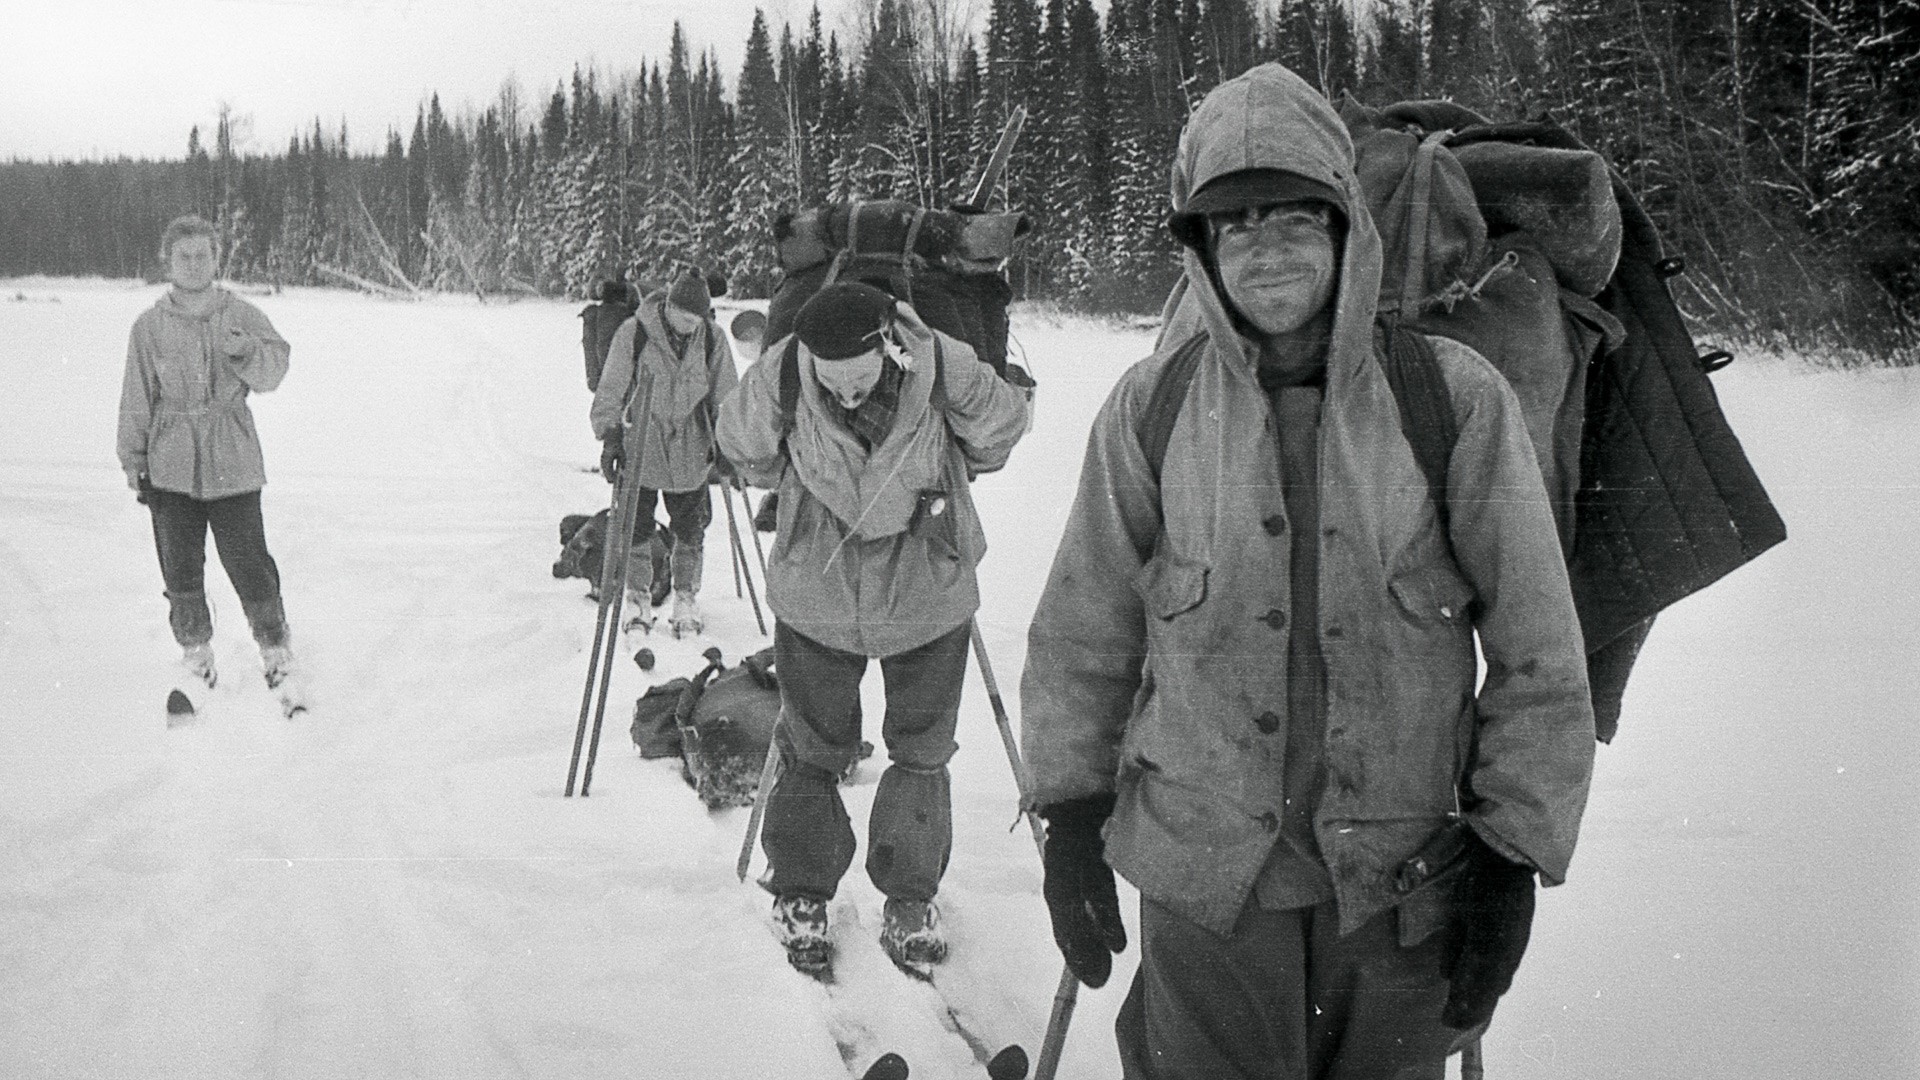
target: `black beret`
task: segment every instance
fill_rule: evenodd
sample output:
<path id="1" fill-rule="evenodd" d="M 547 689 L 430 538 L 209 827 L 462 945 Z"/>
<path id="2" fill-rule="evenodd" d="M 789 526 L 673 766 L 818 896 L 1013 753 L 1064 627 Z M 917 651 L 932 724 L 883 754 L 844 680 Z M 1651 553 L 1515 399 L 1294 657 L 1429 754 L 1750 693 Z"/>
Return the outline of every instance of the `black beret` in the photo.
<path id="1" fill-rule="evenodd" d="M 1304 176 L 1278 169 L 1252 168 L 1216 176 L 1192 195 L 1182 210 L 1170 215 L 1169 226 L 1177 241 L 1198 251 L 1205 247 L 1204 216 L 1209 213 L 1244 209 L 1280 203 L 1305 201 L 1326 203 L 1338 210 L 1344 205 L 1341 194 L 1328 185 Z"/>
<path id="2" fill-rule="evenodd" d="M 817 359 L 830 361 L 848 359 L 868 353 L 878 347 L 877 335 L 892 322 L 895 301 L 887 292 L 862 282 L 841 281 L 821 289 L 802 306 L 795 319 L 795 333 Z"/>

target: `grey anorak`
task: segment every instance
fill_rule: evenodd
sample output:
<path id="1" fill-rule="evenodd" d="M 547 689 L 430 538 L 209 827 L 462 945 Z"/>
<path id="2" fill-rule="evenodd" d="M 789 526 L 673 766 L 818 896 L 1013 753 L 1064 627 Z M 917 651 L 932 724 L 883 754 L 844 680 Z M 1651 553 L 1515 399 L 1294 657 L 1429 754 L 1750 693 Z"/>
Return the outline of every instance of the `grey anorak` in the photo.
<path id="1" fill-rule="evenodd" d="M 1458 811 L 1498 851 L 1537 869 L 1550 885 L 1566 874 L 1589 784 L 1594 738 L 1580 638 L 1550 508 L 1515 395 L 1485 359 L 1463 345 L 1432 339 L 1461 429 L 1448 469 L 1449 525 L 1443 532 L 1380 363 L 1374 318 L 1382 248 L 1352 173 L 1352 149 L 1342 123 L 1315 90 L 1278 65 L 1264 65 L 1217 89 L 1188 121 L 1174 169 L 1174 207 L 1211 178 L 1245 168 L 1280 168 L 1318 180 L 1344 195 L 1345 234 L 1319 437 L 1319 640 L 1326 671 L 1325 782 L 1312 827 L 1334 886 L 1343 933 L 1398 902 L 1394 871 Z M 1095 420 L 1071 514 L 1031 629 L 1022 686 L 1023 740 L 1036 805 L 1115 791 L 1118 805 L 1106 828 L 1107 859 L 1146 895 L 1214 931 L 1229 932 L 1279 837 L 1286 730 L 1269 719 L 1286 708 L 1291 538 L 1270 401 L 1198 255 L 1186 253 L 1184 274 L 1206 344 L 1155 481 L 1138 438 L 1150 396 L 1169 358 L 1191 335 L 1168 341 L 1123 377 Z M 1477 692 L 1476 631 L 1488 666 Z"/>
<path id="2" fill-rule="evenodd" d="M 738 383 L 730 346 L 712 319 L 706 317 L 690 335 L 669 335 L 663 310 L 663 295 L 645 300 L 634 316 L 622 323 L 611 340 L 589 418 L 597 439 L 624 427 L 643 444 L 627 447 L 627 461 L 637 468 L 638 482 L 647 489 L 676 492 L 689 491 L 706 484 L 713 460 L 715 410 Z M 636 366 L 634 343 L 637 327 L 644 327 L 646 337 Z M 645 423 L 638 423 L 635 415 L 644 397 L 648 404 Z M 683 340 L 684 348 L 676 352 L 673 341 Z M 636 386 L 636 367 L 645 378 Z M 638 392 L 649 381 L 651 394 Z"/>
<path id="3" fill-rule="evenodd" d="M 137 319 L 130 335 L 119 410 L 117 450 L 121 466 L 130 478 L 145 474 L 156 488 L 209 500 L 260 490 L 265 482 L 262 450 L 247 399 L 249 393 L 275 390 L 289 370 L 290 347 L 258 308 L 221 287 L 206 313 L 195 314 L 177 304 L 171 289 Z"/>
<path id="4" fill-rule="evenodd" d="M 788 433 L 779 402 L 779 367 L 788 339 L 775 342 L 744 375 L 739 389 L 721 407 L 719 435 L 721 449 L 749 481 L 780 491 L 777 532 L 767 571 L 767 602 L 782 622 L 819 643 L 872 657 L 889 656 L 926 644 L 969 619 L 980 605 L 975 571 L 986 550 L 986 538 L 970 494 L 969 471 L 1000 468 L 1027 427 L 1028 404 L 963 342 L 934 330 L 934 338 L 914 345 L 889 436 L 869 453 L 845 426 L 824 412 L 825 397 L 814 376 L 814 356 L 802 345 L 797 351 L 800 391 Z M 942 373 L 943 390 L 933 393 L 935 369 Z"/>

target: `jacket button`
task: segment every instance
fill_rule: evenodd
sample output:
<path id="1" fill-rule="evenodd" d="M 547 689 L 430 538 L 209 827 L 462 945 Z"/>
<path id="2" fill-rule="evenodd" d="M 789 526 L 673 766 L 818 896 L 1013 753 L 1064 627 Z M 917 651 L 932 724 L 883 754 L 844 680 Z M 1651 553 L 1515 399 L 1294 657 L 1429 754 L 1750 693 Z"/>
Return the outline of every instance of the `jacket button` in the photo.
<path id="1" fill-rule="evenodd" d="M 1325 631 L 1325 636 L 1329 639 L 1344 639 L 1344 630 L 1338 626 L 1328 627 Z"/>
<path id="2" fill-rule="evenodd" d="M 1280 719 L 1277 714 L 1270 710 L 1257 716 L 1254 721 L 1257 728 L 1263 734 L 1272 735 L 1279 729 Z"/>
<path id="3" fill-rule="evenodd" d="M 1282 535 L 1285 530 L 1285 521 L 1280 515 L 1274 514 L 1263 518 L 1262 527 L 1267 534 L 1274 537 Z"/>
<path id="4" fill-rule="evenodd" d="M 1264 622 L 1271 630 L 1280 631 L 1286 624 L 1287 618 L 1286 613 L 1277 609 L 1271 609 L 1262 616 L 1257 617 L 1255 621 Z"/>
<path id="5" fill-rule="evenodd" d="M 1261 823 L 1269 833 L 1277 832 L 1279 828 L 1279 818 L 1274 812 L 1268 811 L 1262 815 L 1259 819 Z"/>

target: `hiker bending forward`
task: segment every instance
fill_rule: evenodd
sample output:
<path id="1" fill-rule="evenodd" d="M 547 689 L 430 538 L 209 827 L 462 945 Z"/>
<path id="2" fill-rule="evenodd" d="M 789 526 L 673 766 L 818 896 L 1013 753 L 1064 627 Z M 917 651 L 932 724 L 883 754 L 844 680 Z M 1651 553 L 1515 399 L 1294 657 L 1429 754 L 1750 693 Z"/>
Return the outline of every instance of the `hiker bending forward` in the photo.
<path id="1" fill-rule="evenodd" d="M 635 468 L 640 489 L 626 571 L 627 598 L 641 624 L 652 625 L 652 563 L 650 547 L 656 502 L 665 501 L 674 542 L 671 560 L 673 603 L 669 625 L 675 637 L 702 632 L 704 625 L 696 600 L 702 582 L 705 529 L 713 517 L 708 483 L 727 467 L 714 448 L 716 407 L 738 383 L 730 346 L 711 315 L 711 295 L 704 277 L 688 272 L 677 278 L 664 294 L 648 297 L 613 335 L 589 414 L 594 434 L 603 441 L 602 472 L 613 483 L 622 468 Z"/>
<path id="2" fill-rule="evenodd" d="M 1127 1078 L 1439 1079 L 1450 1044 L 1488 1019 L 1527 942 L 1535 875 L 1552 885 L 1565 877 L 1590 778 L 1594 736 L 1580 638 L 1552 517 L 1514 392 L 1478 353 L 1444 339 L 1427 340 L 1457 426 L 1439 508 L 1410 442 L 1386 374 L 1388 339 L 1374 321 L 1382 249 L 1354 176 L 1354 154 L 1343 124 L 1314 89 L 1279 65 L 1263 65 L 1214 89 L 1187 122 L 1174 170 L 1174 231 L 1184 246 L 1185 286 L 1204 311 L 1197 337 L 1169 341 L 1123 376 L 1095 420 L 1069 520 L 1033 622 L 1022 683 L 1023 741 L 1037 808 L 1048 821 L 1044 886 L 1058 944 L 1082 981 L 1101 986 L 1125 940 L 1112 881 L 1116 869 L 1141 891 L 1140 965 L 1116 1025 Z M 1151 399 L 1176 356 L 1191 347 L 1191 384 L 1171 401 L 1162 460 L 1150 460 Z M 1476 695 L 1475 633 L 1489 665 Z"/>
<path id="3" fill-rule="evenodd" d="M 794 335 L 771 345 L 720 410 L 720 447 L 745 478 L 779 492 L 777 532 L 766 576 L 784 713 L 776 735 L 783 768 L 767 802 L 763 841 L 777 922 L 796 967 L 818 970 L 827 964 L 826 905 L 851 863 L 856 843 L 836 782 L 855 760 L 861 736 L 860 681 L 870 658 L 879 658 L 887 698 L 882 733 L 891 762 L 875 793 L 868 832 L 867 873 L 887 899 L 882 940 L 897 963 L 926 965 L 945 955 L 933 904 L 951 849 L 949 774 L 972 616 L 980 602 L 975 574 L 986 540 L 969 492 L 969 470 L 999 468 L 1026 427 L 1026 400 L 960 341 L 927 328 L 911 308 L 868 284 L 838 283 L 821 290 L 797 313 Z"/>

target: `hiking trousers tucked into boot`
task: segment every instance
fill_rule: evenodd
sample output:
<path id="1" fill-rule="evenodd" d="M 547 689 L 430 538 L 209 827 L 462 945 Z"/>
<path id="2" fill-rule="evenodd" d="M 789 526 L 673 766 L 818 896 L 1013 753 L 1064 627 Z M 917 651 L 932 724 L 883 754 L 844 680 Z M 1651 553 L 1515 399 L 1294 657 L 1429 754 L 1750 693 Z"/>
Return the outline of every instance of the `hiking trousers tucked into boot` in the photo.
<path id="1" fill-rule="evenodd" d="M 768 799 L 762 840 L 770 868 L 762 883 L 777 895 L 800 894 L 831 899 L 852 861 L 856 842 L 836 781 L 856 760 L 861 736 L 860 682 L 869 658 L 825 646 L 776 621 L 774 638 L 784 717 L 775 732 L 785 766 Z M 891 763 L 876 789 L 869 823 L 866 871 L 878 890 L 893 900 L 931 900 L 935 895 L 951 854 L 950 780 L 946 765 L 957 748 L 954 732 L 970 642 L 968 623 L 924 645 L 880 660 L 886 700 L 882 734 Z"/>
<path id="2" fill-rule="evenodd" d="M 1454 1032 L 1441 1024 L 1453 932 L 1443 927 L 1410 947 L 1399 944 L 1397 911 L 1384 912 L 1345 937 L 1338 936 L 1334 904 L 1266 911 L 1250 901 L 1230 937 L 1221 937 L 1143 896 L 1141 903 L 1141 956 L 1139 969 L 1115 1023 L 1125 1080 L 1441 1080 Z"/>
<path id="3" fill-rule="evenodd" d="M 654 508 L 664 501 L 674 542 L 671 564 L 672 589 L 697 594 L 700 590 L 703 565 L 704 534 L 712 518 L 710 486 L 705 485 L 687 492 L 660 492 L 644 488 L 639 491 L 627 571 L 628 590 L 638 596 L 646 596 L 651 588 L 653 575 L 650 544 L 657 526 Z"/>
<path id="4" fill-rule="evenodd" d="M 259 491 L 203 501 L 177 492 L 152 489 L 148 496 L 157 553 L 170 605 L 169 619 L 176 641 L 184 647 L 209 642 L 213 632 L 205 590 L 205 541 L 211 529 L 221 563 L 240 599 L 255 641 L 264 646 L 285 645 L 287 634 L 277 566 L 266 547 Z"/>

